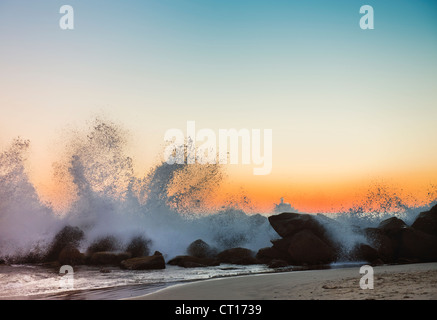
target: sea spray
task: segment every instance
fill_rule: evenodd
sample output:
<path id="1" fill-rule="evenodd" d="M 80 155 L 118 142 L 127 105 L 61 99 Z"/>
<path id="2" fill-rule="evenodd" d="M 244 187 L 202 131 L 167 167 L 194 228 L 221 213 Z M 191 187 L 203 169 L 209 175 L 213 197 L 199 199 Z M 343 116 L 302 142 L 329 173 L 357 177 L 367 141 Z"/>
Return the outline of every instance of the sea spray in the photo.
<path id="1" fill-rule="evenodd" d="M 7 150 L 0 153 L 0 254 L 4 257 L 11 257 L 23 255 L 32 255 L 35 259 L 46 247 L 49 239 L 59 227 L 60 222 L 49 207 L 40 200 L 34 187 L 29 180 L 25 167 L 30 142 L 19 138 L 14 140 Z"/>
<path id="2" fill-rule="evenodd" d="M 127 131 L 110 121 L 95 119 L 87 130 L 77 132 L 62 143 L 67 147 L 54 165 L 54 180 L 61 190 L 68 190 L 68 204 L 61 214 L 42 201 L 28 177 L 25 164 L 30 142 L 22 139 L 15 139 L 9 148 L 0 154 L 0 257 L 41 256 L 41 252 L 47 249 L 57 232 L 67 225 L 80 228 L 86 234 L 79 248 L 84 252 L 96 240 L 110 236 L 116 238 L 122 248 L 126 248 L 133 239 L 140 237 L 148 244 L 150 252 L 160 250 L 167 259 L 185 253 L 187 246 L 196 239 L 201 239 L 220 250 L 239 246 L 255 250 L 272 245 L 269 241 L 278 237 L 264 215 L 244 213 L 241 202 L 250 203 L 250 199 L 242 195 L 230 195 L 228 199 L 241 199 L 226 206 L 211 206 L 212 199 L 219 188 L 224 176 L 223 169 L 220 165 L 189 165 L 185 163 L 172 165 L 162 162 L 151 168 L 148 173 L 141 177 L 134 171 L 132 158 L 126 154 Z M 366 199 L 338 213 L 317 217 L 328 230 L 333 240 L 342 247 L 345 259 L 358 243 L 371 244 L 360 230 L 369 226 L 376 226 L 382 219 L 396 215 L 411 223 L 420 211 L 425 211 L 428 206 L 409 208 L 401 196 L 379 186 L 379 188 L 371 188 Z M 436 201 L 434 196 L 429 203 Z"/>

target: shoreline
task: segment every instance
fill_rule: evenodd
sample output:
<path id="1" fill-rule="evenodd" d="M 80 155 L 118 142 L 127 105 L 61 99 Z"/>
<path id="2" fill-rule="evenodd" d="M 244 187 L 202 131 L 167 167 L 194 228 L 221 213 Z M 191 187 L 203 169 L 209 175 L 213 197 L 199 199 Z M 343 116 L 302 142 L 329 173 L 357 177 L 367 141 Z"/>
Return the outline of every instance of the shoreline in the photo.
<path id="1" fill-rule="evenodd" d="M 437 300 L 437 262 L 426 263 L 374 266 L 374 289 L 361 289 L 359 283 L 364 274 L 360 274 L 360 267 L 335 268 L 330 269 L 283 272 L 275 273 L 237 276 L 204 280 L 170 286 L 157 291 L 125 300 L 314 300 L 362 300 L 366 299 L 387 300 L 399 300 L 403 299 L 416 300 Z"/>

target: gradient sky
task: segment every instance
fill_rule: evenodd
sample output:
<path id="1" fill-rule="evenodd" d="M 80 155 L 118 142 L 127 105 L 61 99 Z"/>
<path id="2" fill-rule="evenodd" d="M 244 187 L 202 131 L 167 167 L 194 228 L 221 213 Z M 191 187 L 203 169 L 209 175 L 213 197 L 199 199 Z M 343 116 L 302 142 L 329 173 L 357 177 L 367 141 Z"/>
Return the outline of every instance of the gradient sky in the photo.
<path id="1" fill-rule="evenodd" d="M 46 1 L 0 0 L 0 149 L 6 148 L 14 137 L 20 136 L 32 141 L 31 167 L 33 179 L 42 186 L 49 185 L 51 165 L 59 150 L 53 148 L 68 128 L 82 127 L 96 115 L 105 115 L 131 132 L 131 150 L 139 176 L 152 166 L 163 148 L 165 130 L 172 128 L 185 129 L 187 120 L 194 120 L 199 128 L 273 129 L 273 170 L 270 176 L 252 176 L 252 166 L 229 168 L 229 176 L 235 189 L 242 187 L 264 209 L 282 196 L 301 210 L 322 211 L 333 205 L 347 204 L 374 181 L 382 181 L 412 193 L 425 194 L 429 185 L 437 182 L 437 1 L 367 1 L 217 0 L 93 1 Z M 59 28 L 59 7 L 68 3 L 75 9 L 75 30 L 64 31 Z M 372 5 L 375 12 L 375 30 L 361 30 L 359 9 L 364 4 Z"/>

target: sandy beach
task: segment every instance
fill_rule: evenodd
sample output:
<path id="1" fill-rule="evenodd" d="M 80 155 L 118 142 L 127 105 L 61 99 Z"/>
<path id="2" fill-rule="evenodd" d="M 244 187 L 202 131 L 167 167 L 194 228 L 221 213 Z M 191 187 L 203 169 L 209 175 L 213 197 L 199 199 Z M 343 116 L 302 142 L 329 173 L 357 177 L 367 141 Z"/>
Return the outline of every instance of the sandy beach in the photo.
<path id="1" fill-rule="evenodd" d="M 322 270 L 298 271 L 270 274 L 265 274 L 206 280 L 169 287 L 153 293 L 134 298 L 138 300 L 313 300 L 361 300 L 365 299 L 388 300 L 432 300 L 437 299 L 437 263 L 412 264 L 379 266 L 374 267 L 374 288 L 364 290 L 360 288 L 360 280 L 363 275 L 358 267 L 353 267 Z"/>

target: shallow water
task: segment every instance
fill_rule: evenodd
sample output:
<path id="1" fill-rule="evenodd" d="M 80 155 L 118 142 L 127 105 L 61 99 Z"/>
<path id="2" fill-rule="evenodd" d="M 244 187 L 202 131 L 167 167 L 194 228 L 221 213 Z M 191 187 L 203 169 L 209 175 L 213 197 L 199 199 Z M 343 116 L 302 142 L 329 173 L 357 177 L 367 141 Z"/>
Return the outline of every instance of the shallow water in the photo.
<path id="1" fill-rule="evenodd" d="M 223 264 L 215 267 L 187 269 L 169 265 L 163 270 L 135 271 L 122 270 L 115 267 L 102 269 L 107 272 L 101 272 L 102 268 L 85 266 L 75 267 L 73 276 L 74 283 L 72 287 L 66 289 L 62 287 L 63 275 L 59 274 L 57 270 L 35 265 L 20 265 L 0 266 L 0 299 L 118 299 L 141 295 L 152 292 L 170 285 L 184 282 L 231 276 L 276 272 L 264 265 L 255 265 L 247 266 Z"/>
<path id="2" fill-rule="evenodd" d="M 104 268 L 85 266 L 76 267 L 74 271 L 74 286 L 68 289 L 62 288 L 62 277 L 57 270 L 37 265 L 6 265 L 0 266 L 0 300 L 113 300 L 139 296 L 154 292 L 172 285 L 215 278 L 282 272 L 296 272 L 317 269 L 331 269 L 344 268 L 364 265 L 366 262 L 336 262 L 328 265 L 310 266 L 303 267 L 291 266 L 275 269 L 269 268 L 265 265 L 241 265 L 223 264 L 219 266 L 199 268 L 184 268 L 176 266 L 167 265 L 166 269 L 160 270 L 137 271 L 123 270 L 116 267 L 104 267 Z"/>

